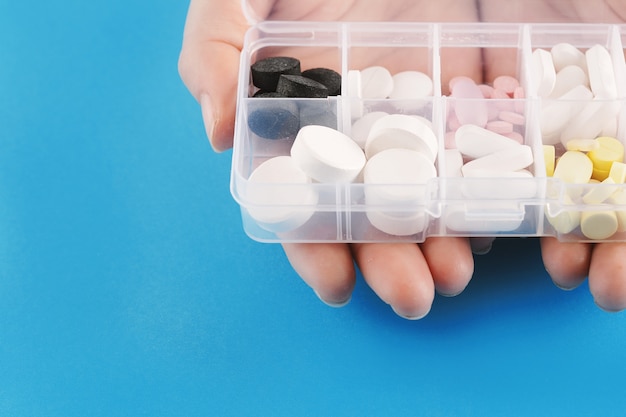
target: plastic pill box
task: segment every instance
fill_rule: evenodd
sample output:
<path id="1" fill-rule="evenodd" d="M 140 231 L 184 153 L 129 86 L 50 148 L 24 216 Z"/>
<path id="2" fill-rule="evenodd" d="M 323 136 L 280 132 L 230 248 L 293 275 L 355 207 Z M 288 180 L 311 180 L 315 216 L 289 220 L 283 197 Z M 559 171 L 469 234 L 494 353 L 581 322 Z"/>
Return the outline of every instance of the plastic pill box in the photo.
<path id="1" fill-rule="evenodd" d="M 626 143 L 626 67 L 624 60 L 626 25 L 588 24 L 436 23 L 284 22 L 261 22 L 248 30 L 241 56 L 230 191 L 240 206 L 245 231 L 252 239 L 269 242 L 420 242 L 431 236 L 554 236 L 563 241 L 626 241 L 626 185 L 616 165 L 609 178 L 611 163 L 598 146 L 613 146 L 614 142 L 597 142 L 599 137 L 609 137 L 622 146 Z M 301 127 L 311 125 L 336 131 L 356 141 L 356 122 L 374 114 L 409 116 L 430 127 L 435 141 L 434 175 L 421 183 L 394 182 L 394 172 L 406 163 L 408 171 L 425 162 L 410 162 L 406 152 L 396 152 L 397 160 L 389 152 L 379 182 L 368 181 L 365 169 L 349 180 L 319 180 L 308 178 L 294 165 L 292 156 L 298 128 L 282 137 L 266 138 L 256 133 L 249 123 L 260 118 L 270 124 L 279 112 L 297 113 Z M 251 65 L 264 58 L 282 56 L 299 58 L 303 68 L 330 68 L 342 76 L 341 94 L 322 98 L 253 97 L 256 91 L 251 75 Z M 472 144 L 473 121 L 461 120 L 459 111 L 501 112 L 516 121 L 520 147 L 511 152 L 523 151 L 531 165 L 514 168 L 517 158 L 493 149 L 490 166 L 475 158 L 472 173 L 459 174 L 459 168 L 471 162 L 472 149 L 459 157 L 449 138 L 462 128 Z M 601 52 L 606 60 L 596 68 L 588 68 L 601 83 L 605 73 L 613 74 L 611 94 L 542 96 L 542 83 L 551 80 L 540 61 L 556 46 L 571 45 L 583 54 Z M 373 66 L 383 67 L 393 74 L 416 70 L 431 77 L 433 94 L 419 98 L 368 98 L 359 93 L 357 73 Z M 450 93 L 449 82 L 456 76 L 468 75 L 471 67 L 488 61 L 503 70 L 501 74 L 484 74 L 488 86 L 498 75 L 509 75 L 518 79 L 525 95 L 505 98 L 457 97 Z M 577 174 L 589 169 L 605 177 L 577 182 Z M 349 149 L 338 145 L 330 154 L 339 157 Z M 601 162 L 587 167 L 587 159 Z M 270 171 L 271 165 L 284 170 Z"/>

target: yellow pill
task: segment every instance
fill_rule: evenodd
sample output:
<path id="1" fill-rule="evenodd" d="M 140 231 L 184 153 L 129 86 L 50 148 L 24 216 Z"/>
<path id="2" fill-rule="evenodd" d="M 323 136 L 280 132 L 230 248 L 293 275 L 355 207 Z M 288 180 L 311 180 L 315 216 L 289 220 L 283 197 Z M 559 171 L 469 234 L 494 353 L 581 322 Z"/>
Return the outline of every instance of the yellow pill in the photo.
<path id="1" fill-rule="evenodd" d="M 617 218 L 618 224 L 617 232 L 626 232 L 626 190 L 621 189 L 612 194 L 608 201 L 609 203 L 619 208 L 615 213 Z"/>
<path id="2" fill-rule="evenodd" d="M 581 222 L 580 224 L 583 235 L 592 240 L 603 240 L 609 238 L 618 231 L 618 221 L 616 213 L 612 211 L 591 211 L 589 212 L 583 212 L 581 218 Z"/>
<path id="3" fill-rule="evenodd" d="M 586 154 L 579 151 L 567 151 L 560 157 L 558 162 L 556 165 L 553 176 L 562 180 L 568 183 L 583 184 L 588 183 L 592 176 L 593 168 L 593 164 L 590 158 Z"/>
<path id="4" fill-rule="evenodd" d="M 546 169 L 546 173 L 547 177 L 551 177 L 554 175 L 555 163 L 555 146 L 551 145 L 543 145 L 544 160 Z"/>
<path id="5" fill-rule="evenodd" d="M 581 217 L 580 211 L 576 210 L 563 210 L 557 214 L 552 214 L 554 209 L 552 203 L 547 203 L 546 218 L 555 230 L 557 232 L 561 234 L 566 234 L 571 232 L 580 225 Z M 568 195 L 564 193 L 563 198 L 563 203 L 566 205 L 574 205 L 574 203 Z"/>
<path id="6" fill-rule="evenodd" d="M 626 164 L 621 162 L 614 162 L 611 167 L 609 173 L 609 177 L 617 184 L 621 184 L 626 182 Z"/>
<path id="7" fill-rule="evenodd" d="M 567 151 L 577 151 L 588 152 L 594 150 L 600 149 L 600 143 L 594 139 L 572 139 L 567 142 L 565 147 Z"/>
<path id="8" fill-rule="evenodd" d="M 594 185 L 592 189 L 583 196 L 583 202 L 587 204 L 600 204 L 607 200 L 617 189 L 617 186 L 614 185 L 615 183 L 612 178 L 608 177 L 603 181 L 599 184 Z"/>
<path id="9" fill-rule="evenodd" d="M 608 177 L 613 162 L 623 162 L 624 158 L 624 146 L 618 139 L 606 136 L 595 139 L 599 144 L 599 148 L 591 151 L 587 154 L 593 165 L 593 178 L 597 179 L 601 181 Z"/>

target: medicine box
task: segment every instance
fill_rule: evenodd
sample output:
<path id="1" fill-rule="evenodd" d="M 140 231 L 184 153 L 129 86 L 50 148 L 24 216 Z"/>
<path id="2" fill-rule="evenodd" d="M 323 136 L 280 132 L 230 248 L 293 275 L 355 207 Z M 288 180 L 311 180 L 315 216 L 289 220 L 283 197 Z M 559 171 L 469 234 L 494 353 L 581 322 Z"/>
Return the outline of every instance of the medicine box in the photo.
<path id="1" fill-rule="evenodd" d="M 554 236 L 563 241 L 626 241 L 626 187 L 619 161 L 623 162 L 623 148 L 615 158 L 604 156 L 600 138 L 609 137 L 620 145 L 626 143 L 626 72 L 624 61 L 626 25 L 594 24 L 284 22 L 282 22 L 261 22 L 248 30 L 241 56 L 231 180 L 231 193 L 240 206 L 245 232 L 255 240 L 270 242 L 420 242 L 432 236 Z M 366 181 L 363 170 L 351 181 L 316 180 L 297 173 L 259 175 L 260 180 L 250 180 L 254 172 L 267 160 L 292 167 L 292 151 L 300 126 L 321 125 L 357 141 L 355 123 L 373 114 L 411 116 L 423 125 L 429 125 L 436 140 L 434 166 L 436 175 L 423 183 Z M 341 94 L 324 98 L 252 97 L 258 89 L 252 84 L 251 65 L 267 57 L 292 57 L 300 60 L 302 70 L 321 67 L 334 70 L 342 76 Z M 486 111 L 490 120 L 500 112 L 514 118 L 517 142 L 524 148 L 531 164 L 521 169 L 493 149 L 490 165 L 480 161 L 463 172 L 462 165 L 481 158 L 470 150 L 461 153 L 455 141 L 460 131 L 468 135 L 464 143 L 472 144 L 485 121 L 471 120 Z M 358 78 L 361 71 L 374 66 L 384 67 L 392 74 L 416 70 L 432 79 L 432 92 L 428 97 L 370 98 L 362 96 L 363 80 Z M 584 90 L 598 93 L 550 95 L 543 90 L 546 82 L 555 88 L 555 74 L 561 69 L 542 66 L 555 46 L 579 50 L 583 57 L 597 52 L 601 57 L 590 61 L 594 68 L 584 68 L 594 85 Z M 478 77 L 489 86 L 503 74 L 518 79 L 522 94 L 504 98 L 456 96 L 450 92 L 450 82 L 461 76 Z M 277 122 L 271 116 L 284 111 L 297 116 L 299 125 L 281 137 L 264 138 L 251 128 L 251 122 Z M 392 158 L 379 178 L 394 178 L 395 167 Z M 603 174 L 602 178 L 589 179 L 588 169 Z M 343 147 L 330 151 L 341 160 Z M 613 162 L 616 171 L 607 179 Z M 555 162 L 560 173 L 552 174 Z M 599 161 L 597 166 L 588 165 L 591 160 Z"/>

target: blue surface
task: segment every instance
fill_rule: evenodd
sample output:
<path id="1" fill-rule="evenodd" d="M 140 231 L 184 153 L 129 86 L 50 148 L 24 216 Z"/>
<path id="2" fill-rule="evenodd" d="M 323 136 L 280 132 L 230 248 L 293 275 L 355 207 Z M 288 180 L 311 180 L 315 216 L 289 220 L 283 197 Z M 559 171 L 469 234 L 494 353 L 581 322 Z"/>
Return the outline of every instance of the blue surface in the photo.
<path id="1" fill-rule="evenodd" d="M 323 305 L 292 271 L 279 246 L 255 243 L 243 234 L 238 208 L 228 191 L 230 154 L 214 155 L 205 137 L 199 109 L 180 81 L 176 67 L 187 1 L 62 0 L 58 2 L 0 0 L 0 416 L 299 416 L 432 415 L 436 416 L 571 415 L 618 416 L 626 407 L 626 314 L 606 314 L 595 307 L 586 286 L 569 293 L 554 288 L 542 266 L 536 240 L 499 240 L 490 255 L 478 258 L 475 277 L 464 294 L 453 299 L 437 298 L 430 316 L 416 323 L 398 318 L 359 280 L 352 302 L 339 311 Z"/>

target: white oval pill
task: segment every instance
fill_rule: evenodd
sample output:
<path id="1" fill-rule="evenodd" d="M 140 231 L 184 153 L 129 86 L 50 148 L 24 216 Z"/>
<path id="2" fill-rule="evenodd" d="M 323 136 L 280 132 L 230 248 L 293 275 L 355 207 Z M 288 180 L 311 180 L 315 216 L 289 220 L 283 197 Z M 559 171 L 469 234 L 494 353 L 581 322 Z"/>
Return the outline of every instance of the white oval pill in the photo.
<path id="1" fill-rule="evenodd" d="M 379 66 L 373 66 L 361 70 L 362 97 L 366 99 L 383 99 L 388 97 L 393 90 L 393 78 L 390 72 L 385 67 Z"/>
<path id="2" fill-rule="evenodd" d="M 393 114 L 381 118 L 375 122 L 371 128 L 370 133 L 366 142 L 365 151 L 367 158 L 371 158 L 378 153 L 384 150 L 394 148 L 398 148 L 414 150 L 419 152 L 426 156 L 431 162 L 435 161 L 438 149 L 437 139 L 431 127 L 420 118 L 401 114 Z"/>
<path id="3" fill-rule="evenodd" d="M 578 66 L 586 72 L 586 59 L 584 53 L 570 43 L 560 43 L 555 45 L 551 49 L 551 53 L 555 70 L 560 71 L 567 66 L 574 65 Z"/>
<path id="4" fill-rule="evenodd" d="M 564 68 L 556 74 L 556 79 L 554 87 L 550 95 L 550 98 L 559 98 L 577 86 L 582 85 L 586 87 L 589 86 L 589 81 L 586 73 L 579 66 L 571 65 Z"/>
<path id="5" fill-rule="evenodd" d="M 310 125 L 302 128 L 297 135 L 291 149 L 291 155 L 302 170 L 315 180 L 320 182 L 337 183 L 351 182 L 358 176 L 365 164 L 366 160 L 362 150 L 350 137 L 336 130 L 324 126 Z"/>
<path id="6" fill-rule="evenodd" d="M 543 49 L 536 49 L 532 54 L 531 62 L 532 78 L 535 84 L 535 92 L 538 97 L 548 97 L 552 91 L 556 80 L 556 73 L 551 53 Z"/>
<path id="7" fill-rule="evenodd" d="M 277 233 L 295 229 L 306 223 L 313 214 L 318 200 L 318 195 L 311 183 L 310 177 L 300 169 L 290 156 L 277 156 L 262 163 L 253 171 L 249 178 L 245 193 L 245 206 L 249 214 L 264 229 Z"/>
<path id="8" fill-rule="evenodd" d="M 600 45 L 596 45 L 585 52 L 588 70 L 589 82 L 595 97 L 606 99 L 613 99 L 617 97 L 617 89 L 615 75 L 610 54 L 606 48 Z"/>
<path id="9" fill-rule="evenodd" d="M 585 104 L 584 108 L 574 117 L 563 131 L 561 135 L 561 141 L 564 146 L 569 140 L 576 139 L 593 139 L 599 136 L 605 125 L 609 124 L 612 119 L 617 117 L 621 104 L 620 102 L 609 100 L 599 100 L 595 99 Z"/>
<path id="10" fill-rule="evenodd" d="M 354 122 L 351 129 L 351 137 L 360 147 L 364 149 L 366 141 L 372 126 L 376 121 L 383 117 L 388 115 L 388 113 L 379 111 L 368 113 Z"/>
<path id="11" fill-rule="evenodd" d="M 530 146 L 517 144 L 515 146 L 501 150 L 473 160 L 466 163 L 462 169 L 464 176 L 473 176 L 470 170 L 484 170 L 507 171 L 520 171 L 532 165 L 533 161 L 533 155 Z"/>
<path id="12" fill-rule="evenodd" d="M 457 149 L 464 155 L 470 158 L 480 158 L 489 154 L 520 145 L 517 141 L 504 136 L 476 125 L 463 125 L 455 132 L 455 138 Z"/>
<path id="13" fill-rule="evenodd" d="M 593 99 L 593 93 L 586 87 L 581 85 L 574 88 L 564 95 L 557 101 L 549 101 L 543 104 L 540 116 L 540 127 L 544 144 L 554 145 L 560 143 L 562 133 L 572 118 L 576 116 L 584 107 L 587 101 Z"/>

